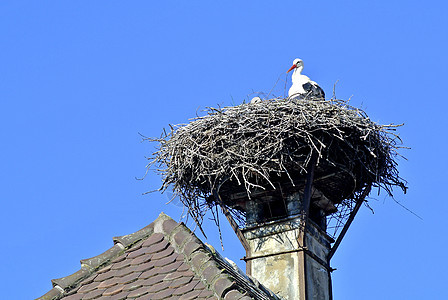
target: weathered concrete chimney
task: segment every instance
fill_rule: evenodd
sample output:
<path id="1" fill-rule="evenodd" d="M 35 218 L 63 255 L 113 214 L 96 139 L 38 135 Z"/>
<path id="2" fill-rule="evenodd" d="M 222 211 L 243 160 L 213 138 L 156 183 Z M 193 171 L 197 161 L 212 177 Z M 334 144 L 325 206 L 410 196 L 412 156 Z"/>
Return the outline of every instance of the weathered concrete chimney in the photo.
<path id="1" fill-rule="evenodd" d="M 315 205 L 309 210 L 313 213 L 309 218 L 304 218 L 302 214 L 303 209 L 303 193 L 294 193 L 283 200 L 263 202 L 259 199 L 247 202 L 246 212 L 248 225 L 241 231 L 246 241 L 246 272 L 278 295 L 289 300 L 306 300 L 317 299 L 327 300 L 332 299 L 330 269 L 328 262 L 328 256 L 332 240 L 325 232 L 325 215 L 318 213 L 323 210 Z M 272 211 L 273 207 L 283 206 L 286 214 L 265 218 L 266 211 Z M 260 218 L 266 220 L 261 223 Z"/>

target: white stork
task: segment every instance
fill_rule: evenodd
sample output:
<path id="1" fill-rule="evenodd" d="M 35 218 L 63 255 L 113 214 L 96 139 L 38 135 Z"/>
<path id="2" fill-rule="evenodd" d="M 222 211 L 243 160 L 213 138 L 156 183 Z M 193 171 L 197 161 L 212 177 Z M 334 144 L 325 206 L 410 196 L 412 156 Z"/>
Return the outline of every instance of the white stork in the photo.
<path id="1" fill-rule="evenodd" d="M 313 81 L 308 77 L 301 74 L 303 70 L 304 65 L 302 59 L 296 58 L 293 62 L 293 66 L 286 72 L 288 73 L 293 70 L 292 79 L 292 85 L 287 95 L 291 98 L 309 99 L 320 100 L 325 100 L 325 94 L 323 90 L 319 87 L 317 83 Z"/>

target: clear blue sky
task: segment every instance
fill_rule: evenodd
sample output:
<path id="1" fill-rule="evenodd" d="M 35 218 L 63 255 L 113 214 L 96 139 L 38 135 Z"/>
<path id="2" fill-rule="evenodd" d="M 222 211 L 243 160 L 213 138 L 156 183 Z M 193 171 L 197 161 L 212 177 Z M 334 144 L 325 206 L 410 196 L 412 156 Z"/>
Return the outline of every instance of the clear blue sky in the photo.
<path id="1" fill-rule="evenodd" d="M 337 79 L 337 97 L 346 99 L 352 96 L 351 105 L 363 107 L 372 119 L 381 123 L 407 123 L 399 132 L 410 150 L 402 151 L 409 161 L 400 160 L 401 175 L 409 180 L 408 195 L 397 194 L 395 198 L 424 219 L 417 218 L 383 195 L 369 201 L 376 214 L 363 207 L 333 260 L 334 299 L 448 299 L 446 268 L 446 213 L 448 206 L 445 193 L 447 173 L 446 96 L 448 59 L 448 5 L 444 1 L 228 1 L 219 3 L 202 1 L 1 1 L 0 6 L 0 165 L 1 206 L 0 223 L 2 231 L 0 290 L 4 299 L 34 299 L 51 289 L 50 280 L 71 274 L 80 268 L 79 260 L 100 254 L 112 246 L 112 237 L 132 233 L 152 222 L 162 210 L 178 221 L 182 210 L 176 205 L 165 205 L 167 197 L 159 194 L 141 195 L 160 186 L 160 177 L 151 173 L 142 182 L 135 179 L 145 174 L 146 156 L 153 151 L 152 145 L 141 142 L 140 134 L 157 137 L 168 124 L 183 123 L 207 106 L 240 104 L 253 91 L 268 92 L 280 78 L 273 91 L 282 95 L 285 85 L 285 72 L 297 56 L 304 60 L 306 74 L 321 85 L 329 95 Z M 237 262 L 245 253 L 227 225 L 224 229 L 224 255 Z M 209 241 L 198 237 L 220 249 L 216 228 L 208 222 Z"/>

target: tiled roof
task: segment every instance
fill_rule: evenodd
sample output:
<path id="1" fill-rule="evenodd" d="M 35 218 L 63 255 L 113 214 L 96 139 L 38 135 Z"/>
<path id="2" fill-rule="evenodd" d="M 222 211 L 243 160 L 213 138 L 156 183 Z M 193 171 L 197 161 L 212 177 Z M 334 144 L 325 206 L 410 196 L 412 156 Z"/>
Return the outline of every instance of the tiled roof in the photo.
<path id="1" fill-rule="evenodd" d="M 115 245 L 105 252 L 95 257 L 81 261 L 81 269 L 72 275 L 58 279 L 52 280 L 53 289 L 36 300 L 117 299 L 233 299 L 238 300 L 256 299 L 265 300 L 278 298 L 257 282 L 244 275 L 241 271 L 230 264 L 211 248 L 205 245 L 182 223 L 178 223 L 162 213 L 155 221 L 146 227 L 132 234 L 114 238 Z"/>

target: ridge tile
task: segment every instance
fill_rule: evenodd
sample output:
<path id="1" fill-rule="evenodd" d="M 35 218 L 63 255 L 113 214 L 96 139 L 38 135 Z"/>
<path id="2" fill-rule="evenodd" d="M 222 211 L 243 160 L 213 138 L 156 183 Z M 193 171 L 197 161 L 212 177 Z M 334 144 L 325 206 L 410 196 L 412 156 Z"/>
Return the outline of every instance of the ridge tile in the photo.
<path id="1" fill-rule="evenodd" d="M 93 269 L 95 270 L 104 265 L 116 257 L 125 252 L 124 251 L 119 245 L 114 245 L 113 247 L 98 255 L 94 257 L 87 259 L 81 260 L 81 265 L 87 265 Z"/>
<path id="2" fill-rule="evenodd" d="M 65 290 L 69 288 L 74 287 L 80 282 L 86 278 L 92 273 L 89 269 L 82 267 L 82 268 L 73 274 L 62 278 L 52 280 L 53 286 L 59 285 L 61 288 Z"/>
<path id="3" fill-rule="evenodd" d="M 152 234 L 154 231 L 154 222 L 140 230 L 134 233 L 122 236 L 114 237 L 113 240 L 115 243 L 119 243 L 123 245 L 126 249 L 130 247 L 137 242 Z"/>

